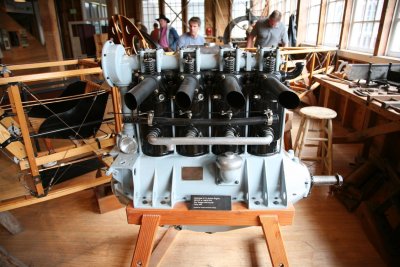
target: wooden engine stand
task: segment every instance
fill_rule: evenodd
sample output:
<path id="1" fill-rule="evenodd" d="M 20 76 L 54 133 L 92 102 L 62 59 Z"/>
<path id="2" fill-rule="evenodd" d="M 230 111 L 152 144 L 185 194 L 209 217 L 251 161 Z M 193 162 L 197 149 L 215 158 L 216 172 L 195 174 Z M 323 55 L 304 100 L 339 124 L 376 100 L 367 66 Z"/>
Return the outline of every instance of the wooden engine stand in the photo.
<path id="1" fill-rule="evenodd" d="M 280 225 L 291 225 L 293 221 L 295 211 L 292 205 L 285 209 L 273 210 L 248 210 L 244 203 L 233 203 L 231 211 L 197 210 L 189 210 L 188 203 L 180 202 L 175 205 L 174 209 L 170 210 L 162 209 L 135 209 L 132 204 L 129 204 L 126 209 L 128 223 L 133 224 L 140 225 L 140 228 L 131 264 L 132 267 L 158 266 L 176 236 L 177 231 L 171 226 L 158 245 L 153 251 L 154 242 L 158 226 L 167 225 L 178 225 L 225 226 L 261 226 L 262 228 L 273 267 L 285 267 L 289 266 L 283 241 L 280 230 Z M 152 260 L 150 259 L 153 252 Z"/>

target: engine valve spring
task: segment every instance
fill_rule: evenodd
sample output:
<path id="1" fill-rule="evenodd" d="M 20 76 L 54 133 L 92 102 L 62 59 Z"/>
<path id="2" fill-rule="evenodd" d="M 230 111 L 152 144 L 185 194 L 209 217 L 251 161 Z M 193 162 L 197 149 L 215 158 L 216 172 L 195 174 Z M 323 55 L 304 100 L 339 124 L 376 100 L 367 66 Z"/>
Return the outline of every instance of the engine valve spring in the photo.
<path id="1" fill-rule="evenodd" d="M 155 71 L 155 59 L 148 57 L 150 58 L 146 58 L 142 61 L 144 62 L 145 73 L 148 74 L 154 75 Z"/>
<path id="2" fill-rule="evenodd" d="M 276 58 L 271 55 L 270 55 L 265 58 L 264 59 L 264 70 L 268 73 L 273 73 L 275 70 Z"/>
<path id="3" fill-rule="evenodd" d="M 235 133 L 234 129 L 228 129 L 227 131 L 226 129 L 225 136 L 226 137 L 235 137 Z"/>
<path id="4" fill-rule="evenodd" d="M 186 137 L 198 137 L 199 135 L 198 130 L 194 128 L 187 130 L 186 135 Z"/>
<path id="5" fill-rule="evenodd" d="M 186 60 L 185 58 L 184 65 L 184 69 L 185 73 L 190 73 L 190 74 L 194 73 L 194 67 L 195 69 L 194 63 L 194 59 L 190 57 L 189 56 Z"/>
<path id="6" fill-rule="evenodd" d="M 224 71 L 228 73 L 234 73 L 235 69 L 235 58 L 233 56 L 229 56 L 224 58 Z"/>

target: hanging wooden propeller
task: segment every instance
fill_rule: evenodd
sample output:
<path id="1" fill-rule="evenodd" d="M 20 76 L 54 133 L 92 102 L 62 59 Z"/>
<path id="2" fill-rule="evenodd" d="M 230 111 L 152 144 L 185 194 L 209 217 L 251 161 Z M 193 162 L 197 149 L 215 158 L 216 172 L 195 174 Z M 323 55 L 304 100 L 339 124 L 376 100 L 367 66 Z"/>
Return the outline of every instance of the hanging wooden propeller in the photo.
<path id="1" fill-rule="evenodd" d="M 149 48 L 149 45 L 140 31 L 129 19 L 124 16 L 120 15 L 113 15 L 109 21 L 109 26 L 108 35 L 109 39 L 113 39 L 114 43 L 124 45 L 125 50 L 128 55 L 137 54 L 137 51 L 134 43 L 138 40 L 140 44 L 140 47 L 145 48 Z"/>

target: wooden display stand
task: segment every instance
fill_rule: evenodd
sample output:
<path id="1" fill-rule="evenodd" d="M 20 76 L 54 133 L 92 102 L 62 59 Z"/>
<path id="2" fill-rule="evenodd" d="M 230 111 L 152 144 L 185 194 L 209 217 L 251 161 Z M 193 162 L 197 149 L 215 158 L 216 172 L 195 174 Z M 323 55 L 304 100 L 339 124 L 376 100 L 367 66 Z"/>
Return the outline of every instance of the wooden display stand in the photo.
<path id="1" fill-rule="evenodd" d="M 189 210 L 188 203 L 181 202 L 176 204 L 174 209 L 170 210 L 156 209 L 135 209 L 130 203 L 126 209 L 128 224 L 133 224 L 140 225 L 140 228 L 135 248 L 131 266 L 135 267 L 152 266 L 158 266 L 170 245 L 176 236 L 173 232 L 169 229 L 163 239 L 154 251 L 153 246 L 158 226 L 167 225 L 183 225 L 220 226 L 261 226 L 264 234 L 273 267 L 285 267 L 289 266 L 280 229 L 280 225 L 291 225 L 293 221 L 295 211 L 292 205 L 285 209 L 273 210 L 249 210 L 244 203 L 233 203 L 231 211 L 197 210 Z M 153 258 L 150 262 L 150 259 L 153 251 Z"/>

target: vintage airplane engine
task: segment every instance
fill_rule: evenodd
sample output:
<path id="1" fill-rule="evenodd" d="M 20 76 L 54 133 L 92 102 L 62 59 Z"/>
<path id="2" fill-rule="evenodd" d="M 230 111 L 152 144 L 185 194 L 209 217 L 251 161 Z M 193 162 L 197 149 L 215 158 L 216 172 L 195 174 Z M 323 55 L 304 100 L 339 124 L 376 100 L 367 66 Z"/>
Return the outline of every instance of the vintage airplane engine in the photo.
<path id="1" fill-rule="evenodd" d="M 313 184 L 337 184 L 341 182 L 341 176 L 312 176 L 307 168 L 291 152 L 287 153 L 282 147 L 285 116 L 285 108 L 292 109 L 300 104 L 298 96 L 281 82 L 286 79 L 295 77 L 301 73 L 303 66 L 300 62 L 291 73 L 278 72 L 280 64 L 279 48 L 259 48 L 255 54 L 237 48 L 223 47 L 209 47 L 187 48 L 172 54 L 150 49 L 140 51 L 138 55 L 127 55 L 122 45 L 108 41 L 103 48 L 102 66 L 104 75 L 111 86 L 118 86 L 121 92 L 124 126 L 118 138 L 118 145 L 113 152 L 115 160 L 107 173 L 112 174 L 114 191 L 121 201 L 133 201 L 135 208 L 172 209 L 177 202 L 188 201 L 195 195 L 229 196 L 232 202 L 246 202 L 249 209 L 269 209 L 284 208 L 308 195 Z"/>

